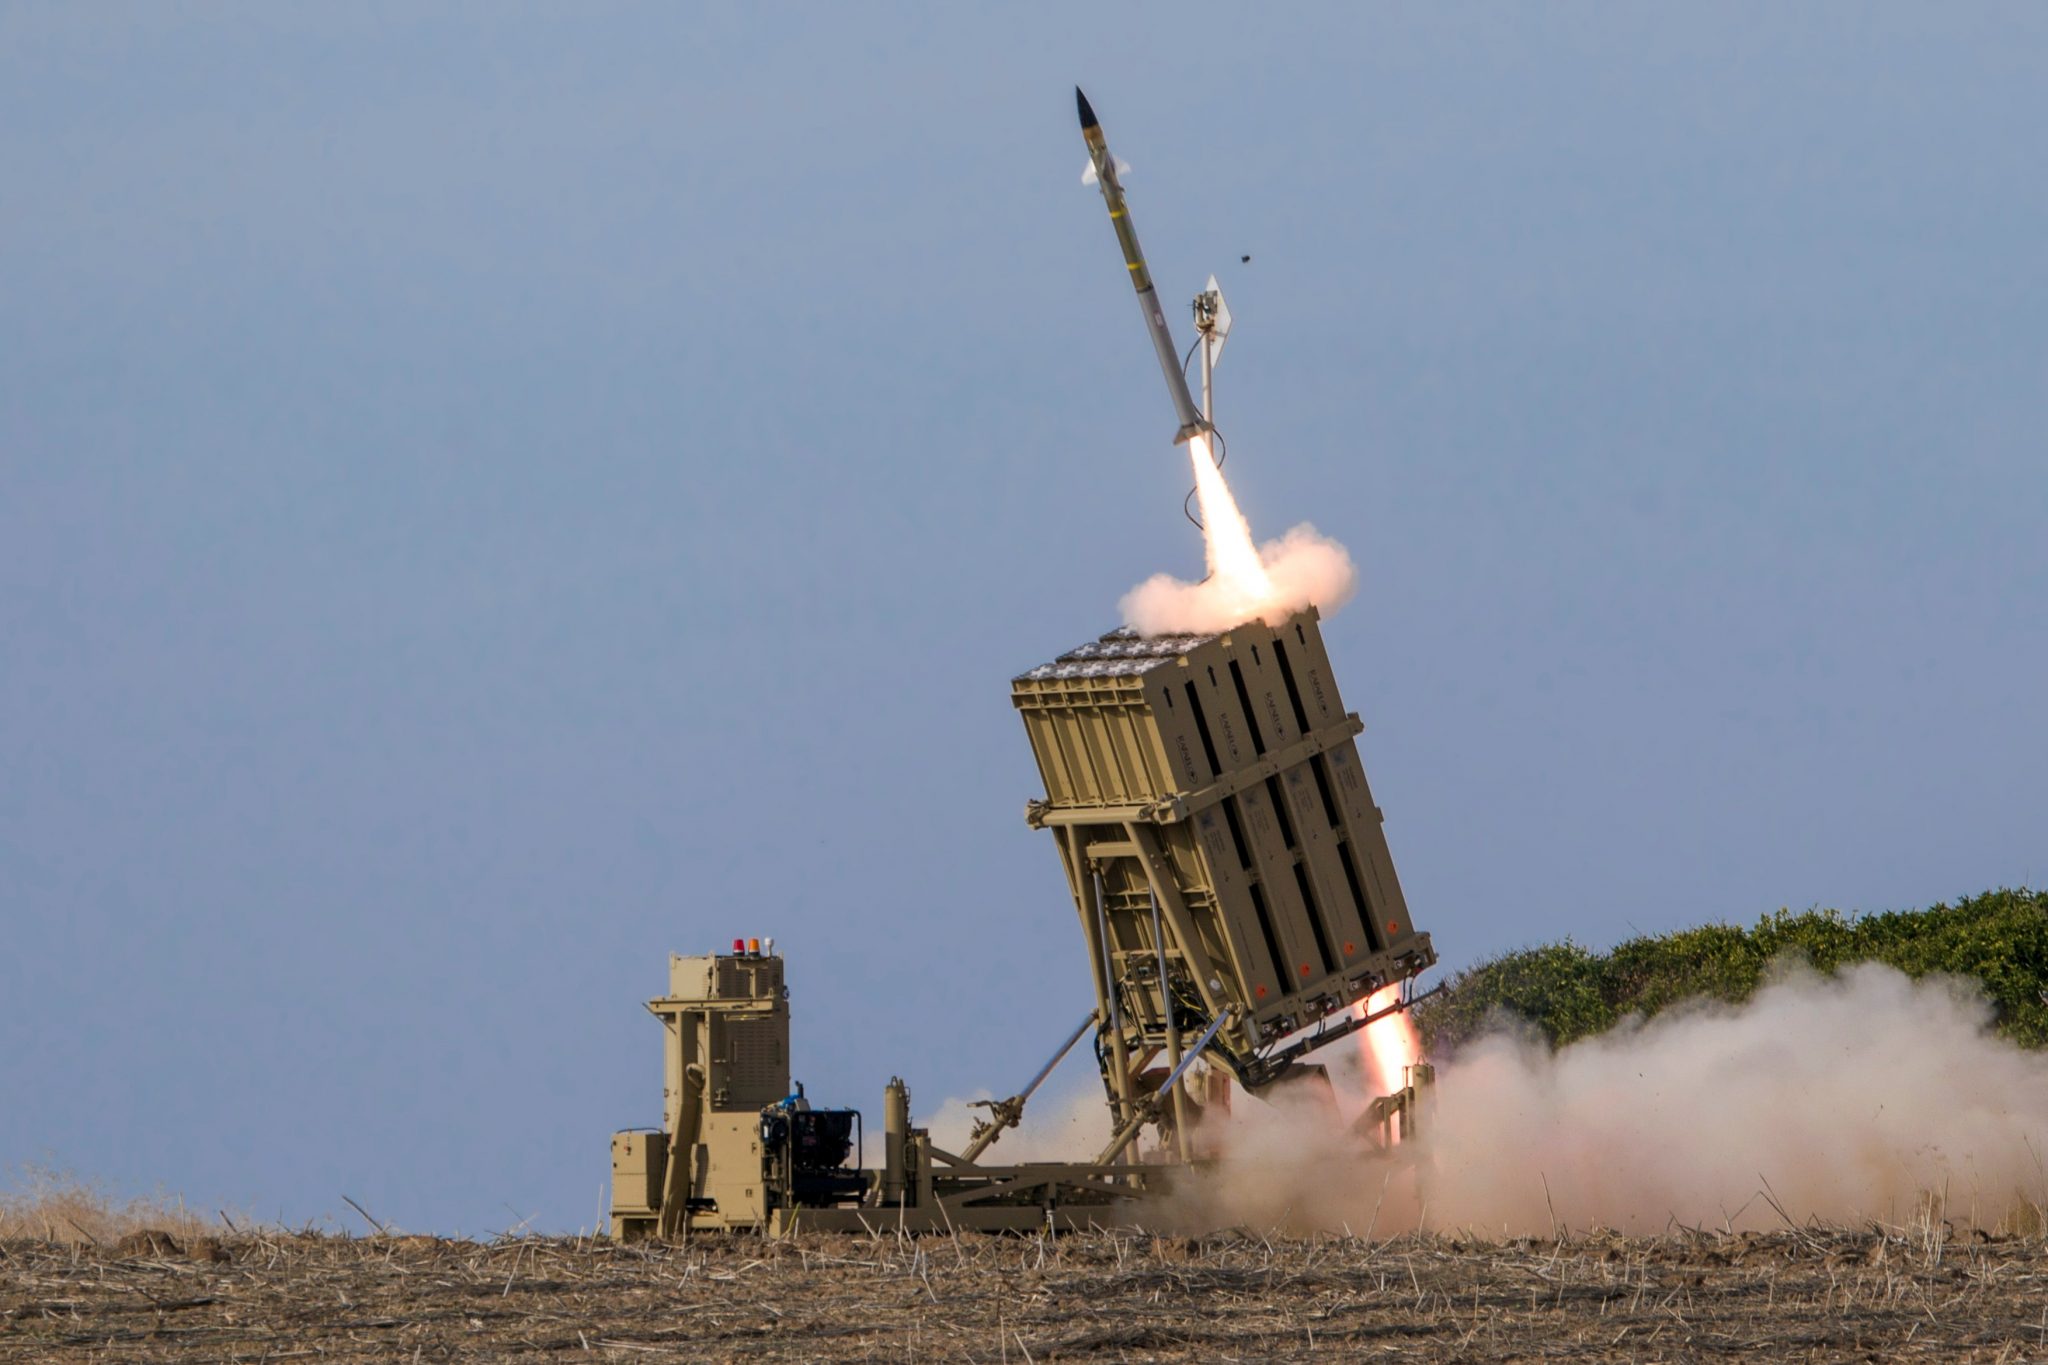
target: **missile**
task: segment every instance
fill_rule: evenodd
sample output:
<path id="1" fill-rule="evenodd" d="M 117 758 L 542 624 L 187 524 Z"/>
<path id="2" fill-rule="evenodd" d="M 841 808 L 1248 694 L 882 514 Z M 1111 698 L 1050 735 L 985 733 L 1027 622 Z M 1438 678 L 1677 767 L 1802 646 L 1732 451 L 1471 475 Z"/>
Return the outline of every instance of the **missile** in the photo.
<path id="1" fill-rule="evenodd" d="M 1181 426 L 1174 438 L 1176 445 L 1212 428 L 1194 406 L 1179 358 L 1147 269 L 1118 178 L 1118 162 L 1108 151 L 1105 137 L 1085 94 L 1075 88 L 1080 122 L 1094 172 L 1114 229 Z"/>

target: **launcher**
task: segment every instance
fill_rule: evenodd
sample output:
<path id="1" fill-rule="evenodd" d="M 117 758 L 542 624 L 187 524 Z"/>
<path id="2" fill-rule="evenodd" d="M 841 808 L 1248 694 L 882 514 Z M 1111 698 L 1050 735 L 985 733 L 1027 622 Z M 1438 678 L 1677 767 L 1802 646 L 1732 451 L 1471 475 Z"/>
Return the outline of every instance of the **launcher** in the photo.
<path id="1" fill-rule="evenodd" d="M 1273 628 L 1256 622 L 1216 635 L 1143 638 L 1117 630 L 1014 678 L 1011 685 L 1046 791 L 1027 805 L 1027 823 L 1050 833 L 1067 878 L 1096 1003 L 1021 1091 L 995 1102 L 960 1151 L 947 1151 L 911 1121 L 910 1090 L 897 1078 L 884 1091 L 877 1166 L 863 1166 L 865 1123 L 859 1110 L 814 1106 L 789 1073 L 790 993 L 774 940 L 738 939 L 729 953 L 670 958 L 668 990 L 646 1006 L 663 1028 L 664 1103 L 661 1126 L 612 1137 L 612 1230 L 619 1238 L 684 1236 L 693 1231 L 1030 1229 L 1142 1222 L 1145 1208 L 1209 1159 L 1201 1143 L 1202 1113 L 1237 1089 L 1253 1095 L 1323 1074 L 1312 1053 L 1416 1001 L 1413 979 L 1435 962 L 1428 935 L 1414 929 L 1356 748 L 1362 722 L 1343 708 L 1313 610 Z M 1114 1135 L 1092 1161 L 995 1164 L 985 1159 L 1050 1073 L 1085 1038 L 1099 1064 Z M 1427 1067 L 1415 1067 L 1408 1086 L 1369 1110 L 1364 1138 L 1382 1144 L 1413 1129 L 1426 1099 Z"/>
<path id="2" fill-rule="evenodd" d="M 1165 1077 L 1179 1069 L 1192 1039 L 1205 1038 L 1208 1058 L 1254 1095 L 1288 1078 L 1304 1057 L 1380 1017 L 1359 1007 L 1394 986 L 1393 1010 L 1413 1004 L 1412 981 L 1436 961 L 1429 937 L 1413 926 L 1355 743 L 1363 722 L 1343 708 L 1313 608 L 1274 628 L 1255 621 L 1221 634 L 1144 638 L 1120 629 L 1015 678 L 1011 698 L 1024 719 L 1047 795 L 1026 808 L 1030 825 L 1053 832 L 1075 905 L 1098 1003 L 1097 1051 L 1120 1136 L 1140 1114 L 1150 1121 Z M 1193 1097 L 1177 1084 L 1169 1122 L 1185 1130 Z"/>

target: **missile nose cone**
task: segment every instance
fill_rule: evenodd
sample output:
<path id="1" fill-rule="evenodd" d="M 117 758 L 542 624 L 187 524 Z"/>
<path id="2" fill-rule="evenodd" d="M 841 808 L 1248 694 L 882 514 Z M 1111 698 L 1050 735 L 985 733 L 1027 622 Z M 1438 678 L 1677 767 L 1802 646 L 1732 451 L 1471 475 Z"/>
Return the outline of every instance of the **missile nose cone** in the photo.
<path id="1" fill-rule="evenodd" d="M 1099 125 L 1093 110 L 1081 89 L 1077 86 L 1075 91 L 1080 122 L 1081 127 L 1084 131 L 1095 128 Z"/>

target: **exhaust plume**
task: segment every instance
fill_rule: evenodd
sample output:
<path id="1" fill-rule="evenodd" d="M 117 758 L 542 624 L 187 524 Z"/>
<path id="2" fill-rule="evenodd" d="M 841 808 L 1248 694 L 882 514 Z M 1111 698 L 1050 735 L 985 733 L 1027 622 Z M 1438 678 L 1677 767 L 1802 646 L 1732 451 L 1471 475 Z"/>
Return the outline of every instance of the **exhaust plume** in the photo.
<path id="1" fill-rule="evenodd" d="M 1391 1093 L 1403 1088 L 1406 1067 L 1421 1059 L 1423 1049 L 1415 1023 L 1407 1011 L 1387 1015 L 1357 1033 L 1360 1062 L 1364 1070 L 1364 1094 L 1368 1098 Z M 1400 997 L 1401 988 L 1397 985 L 1387 987 L 1353 1006 L 1353 1016 L 1361 1019 L 1391 1007 Z"/>
<path id="2" fill-rule="evenodd" d="M 1194 584 L 1160 573 L 1128 592 L 1119 604 L 1125 623 L 1143 635 L 1219 632 L 1256 618 L 1275 626 L 1311 604 L 1328 613 L 1348 601 L 1356 587 L 1356 573 L 1346 549 L 1305 522 L 1263 546 L 1256 546 L 1247 522 L 1227 487 L 1205 436 L 1188 440 L 1204 530 L 1207 577 Z"/>
<path id="3" fill-rule="evenodd" d="M 1325 1230 L 1381 1237 L 1418 1229 L 1496 1237 L 1546 1237 L 1598 1228 L 1652 1235 L 1680 1226 L 1753 1231 L 1806 1222 L 2037 1229 L 2048 1205 L 2048 1059 L 1993 1034 L 1991 1008 L 1972 983 L 1950 978 L 1911 979 L 1889 967 L 1866 963 L 1827 977 L 1787 968 L 1740 1007 L 1701 1002 L 1557 1050 L 1508 1024 L 1443 1062 L 1418 1135 L 1385 1154 L 1350 1127 L 1369 1099 L 1401 1083 L 1390 1071 L 1414 1054 L 1396 1032 L 1320 1054 L 1337 1086 L 1340 1114 L 1323 1088 L 1282 1086 L 1201 1123 L 1196 1146 L 1215 1158 L 1165 1207 L 1142 1215 L 1156 1229 L 1196 1232 L 1231 1226 L 1296 1233 Z M 1108 1137 L 1102 1096 L 1093 1090 L 1044 1097 L 984 1161 L 1088 1160 Z M 958 1151 L 979 1111 L 951 1098 L 927 1119 L 937 1145 Z M 1377 1036 L 1403 1014 L 1367 1030 Z"/>
<path id="4" fill-rule="evenodd" d="M 1952 979 L 1914 979 L 1870 963 L 1824 978 L 1804 968 L 1786 972 L 1740 1007 L 1700 1004 L 1556 1050 L 1509 1031 L 1470 1044 L 1444 1066 L 1420 1135 L 1385 1157 L 1317 1111 L 1242 1103 L 1216 1138 L 1225 1156 L 1178 1212 L 1190 1223 L 1391 1233 L 1420 1228 L 1498 1236 L 1552 1236 L 1560 1229 L 1657 1233 L 1679 1225 L 1763 1229 L 1795 1221 L 2029 1226 L 2048 1202 L 2048 1061 L 1993 1034 L 1990 1006 L 1971 984 Z"/>

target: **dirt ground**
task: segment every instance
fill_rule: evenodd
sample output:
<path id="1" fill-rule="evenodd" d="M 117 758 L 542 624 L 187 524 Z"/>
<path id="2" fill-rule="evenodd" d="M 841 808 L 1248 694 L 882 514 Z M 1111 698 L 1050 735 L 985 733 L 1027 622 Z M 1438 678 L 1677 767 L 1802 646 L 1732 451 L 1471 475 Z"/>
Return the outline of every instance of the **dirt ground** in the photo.
<path id="1" fill-rule="evenodd" d="M 2048 1357 L 2048 1246 L 2041 1239 L 1951 1235 L 1939 1227 L 1916 1234 L 1806 1229 L 1763 1234 L 1680 1232 L 1653 1240 L 1597 1234 L 1555 1242 L 1476 1243 L 1437 1237 L 1282 1239 L 1231 1233 L 1190 1240 L 1105 1231 L 1058 1236 L 728 1238 L 662 1248 L 556 1238 L 474 1242 L 254 1234 L 220 1240 L 139 1234 L 105 1247 L 21 1239 L 0 1242 L 0 1360 L 498 1360 L 569 1356 L 599 1360 L 1131 1361 L 1685 1359 L 1752 1353 L 1793 1360 L 2016 1360 Z"/>

